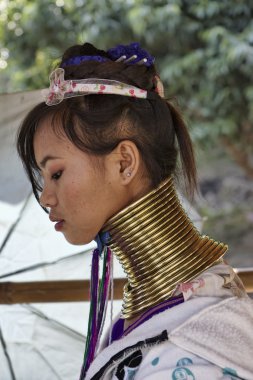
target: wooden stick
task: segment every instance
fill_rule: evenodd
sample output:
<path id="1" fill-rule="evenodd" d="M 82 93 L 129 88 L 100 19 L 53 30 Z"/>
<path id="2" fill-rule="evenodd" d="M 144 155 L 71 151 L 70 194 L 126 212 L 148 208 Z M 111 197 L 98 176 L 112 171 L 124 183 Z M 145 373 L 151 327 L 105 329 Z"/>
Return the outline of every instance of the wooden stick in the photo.
<path id="1" fill-rule="evenodd" d="M 51 281 L 21 282 L 17 283 L 13 282 L 0 282 L 0 304 L 30 303 L 59 302 L 68 302 L 89 301 L 89 280 L 72 280 L 70 281 Z M 123 287 L 126 282 L 126 279 L 114 279 L 114 299 L 122 299 L 123 291 Z"/>
<path id="2" fill-rule="evenodd" d="M 235 269 L 235 271 L 238 275 L 242 281 L 244 285 L 247 292 L 248 293 L 253 293 L 253 268 L 246 269 L 244 268 L 237 268 L 239 269 Z"/>
<path id="3" fill-rule="evenodd" d="M 48 281 L 26 282 L 0 282 L 0 304 L 31 303 L 60 302 L 70 302 L 89 301 L 89 280 L 69 280 L 64 281 Z M 243 282 L 248 293 L 253 292 L 253 269 L 250 270 L 238 269 L 236 271 Z M 126 279 L 119 278 L 121 279 L 114 279 L 114 299 L 122 299 L 123 293 L 123 287 L 126 282 Z"/>

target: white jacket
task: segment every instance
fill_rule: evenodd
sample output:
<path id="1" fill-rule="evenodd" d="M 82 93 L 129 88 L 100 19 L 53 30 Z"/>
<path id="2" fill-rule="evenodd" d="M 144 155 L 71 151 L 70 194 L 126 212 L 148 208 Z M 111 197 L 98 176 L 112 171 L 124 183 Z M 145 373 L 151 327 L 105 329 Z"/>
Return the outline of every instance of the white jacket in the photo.
<path id="1" fill-rule="evenodd" d="M 179 286 L 178 292 L 183 292 L 186 302 L 165 311 L 152 317 L 123 338 L 114 342 L 99 353 L 93 362 L 86 376 L 86 380 L 95 379 L 113 380 L 120 379 L 128 380 L 132 379 L 137 380 L 169 380 L 211 380 L 240 379 L 253 380 L 253 302 L 243 290 L 237 277 L 230 267 L 224 264 L 220 264 L 210 269 L 193 281 Z"/>

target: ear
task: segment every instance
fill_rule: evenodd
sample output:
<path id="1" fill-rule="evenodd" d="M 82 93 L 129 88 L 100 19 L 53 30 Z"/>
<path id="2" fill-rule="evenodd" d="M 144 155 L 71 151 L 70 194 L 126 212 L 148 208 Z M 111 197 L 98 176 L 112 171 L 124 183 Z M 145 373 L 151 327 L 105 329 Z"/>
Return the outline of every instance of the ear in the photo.
<path id="1" fill-rule="evenodd" d="M 114 175 L 116 175 L 121 182 L 121 183 L 125 185 L 130 183 L 136 176 L 140 169 L 140 154 L 138 149 L 132 141 L 128 140 L 125 140 L 120 142 L 116 148 L 111 152 L 113 164 Z"/>

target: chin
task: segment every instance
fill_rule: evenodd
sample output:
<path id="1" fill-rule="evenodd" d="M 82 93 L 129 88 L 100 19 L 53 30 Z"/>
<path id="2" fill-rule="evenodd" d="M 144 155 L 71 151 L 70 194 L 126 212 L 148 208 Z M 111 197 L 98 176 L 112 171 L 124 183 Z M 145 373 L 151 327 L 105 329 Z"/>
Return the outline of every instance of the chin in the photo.
<path id="1" fill-rule="evenodd" d="M 89 244 L 95 238 L 91 237 L 91 238 L 83 236 L 75 236 L 68 234 L 64 234 L 64 236 L 68 243 L 70 243 L 72 245 L 82 245 Z"/>

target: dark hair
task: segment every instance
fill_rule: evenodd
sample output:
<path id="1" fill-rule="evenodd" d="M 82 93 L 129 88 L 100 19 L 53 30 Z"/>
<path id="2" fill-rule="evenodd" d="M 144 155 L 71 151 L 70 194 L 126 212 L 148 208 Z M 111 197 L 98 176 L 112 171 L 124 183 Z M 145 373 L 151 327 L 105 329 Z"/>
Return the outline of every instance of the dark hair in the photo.
<path id="1" fill-rule="evenodd" d="M 160 97 L 155 91 L 156 84 L 154 79 L 157 73 L 154 65 L 147 67 L 143 65 L 130 65 L 109 60 L 105 62 L 86 61 L 76 65 L 64 66 L 65 72 L 65 79 L 74 79 L 97 78 L 112 79 L 154 92 L 154 99 L 141 99 L 116 95 L 93 95 L 73 97 L 64 100 L 59 104 L 52 106 L 41 103 L 31 110 L 24 120 L 19 130 L 17 138 L 17 149 L 32 185 L 33 191 L 38 201 L 41 189 L 39 169 L 36 162 L 33 147 L 34 136 L 40 123 L 48 118 L 52 119 L 52 128 L 63 130 L 70 141 L 80 149 L 96 156 L 102 156 L 110 152 L 123 140 L 128 139 L 135 143 L 140 152 L 153 187 L 157 186 L 160 182 L 176 171 L 178 151 L 180 154 L 182 167 L 188 194 L 193 195 L 196 185 L 196 171 L 195 162 L 191 140 L 185 124 L 178 110 L 171 102 Z M 64 62 L 72 57 L 87 55 L 100 55 L 108 58 L 108 54 L 104 51 L 96 49 L 93 45 L 86 43 L 82 45 L 75 45 L 66 51 L 59 66 L 62 67 Z"/>

